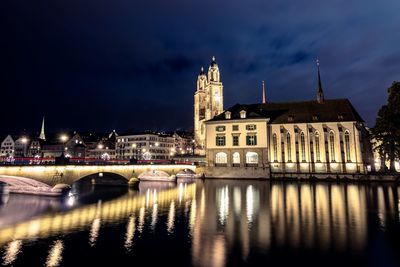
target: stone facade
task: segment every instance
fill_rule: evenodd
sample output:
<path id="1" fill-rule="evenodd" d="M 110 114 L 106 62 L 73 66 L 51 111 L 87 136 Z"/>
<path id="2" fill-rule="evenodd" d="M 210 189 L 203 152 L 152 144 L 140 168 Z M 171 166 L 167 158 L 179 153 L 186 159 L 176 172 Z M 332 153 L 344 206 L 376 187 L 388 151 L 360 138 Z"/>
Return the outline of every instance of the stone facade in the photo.
<path id="1" fill-rule="evenodd" d="M 202 67 L 197 79 L 197 85 L 194 97 L 194 130 L 196 146 L 196 152 L 199 154 L 205 154 L 205 127 L 204 122 L 223 112 L 223 87 L 220 76 L 219 68 L 215 60 L 214 56 L 208 70 L 208 74 L 206 75 Z"/>

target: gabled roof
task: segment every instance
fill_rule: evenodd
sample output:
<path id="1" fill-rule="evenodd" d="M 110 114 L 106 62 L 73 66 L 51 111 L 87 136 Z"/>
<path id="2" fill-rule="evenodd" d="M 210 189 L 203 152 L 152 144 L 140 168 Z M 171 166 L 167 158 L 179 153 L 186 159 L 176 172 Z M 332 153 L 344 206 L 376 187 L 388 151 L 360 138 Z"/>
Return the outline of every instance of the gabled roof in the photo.
<path id="1" fill-rule="evenodd" d="M 230 110 L 231 114 L 231 120 L 242 120 L 258 118 L 268 118 L 270 119 L 269 123 L 274 124 L 295 123 L 328 122 L 354 121 L 363 122 L 363 120 L 348 99 L 332 99 L 330 100 L 326 100 L 322 103 L 318 103 L 316 100 L 296 102 L 277 103 L 255 104 L 244 105 L 236 104 L 228 109 L 223 113 L 219 114 L 209 121 L 221 121 L 230 120 L 225 118 L 225 112 Z M 244 119 L 240 118 L 240 111 L 246 110 L 246 118 Z"/>

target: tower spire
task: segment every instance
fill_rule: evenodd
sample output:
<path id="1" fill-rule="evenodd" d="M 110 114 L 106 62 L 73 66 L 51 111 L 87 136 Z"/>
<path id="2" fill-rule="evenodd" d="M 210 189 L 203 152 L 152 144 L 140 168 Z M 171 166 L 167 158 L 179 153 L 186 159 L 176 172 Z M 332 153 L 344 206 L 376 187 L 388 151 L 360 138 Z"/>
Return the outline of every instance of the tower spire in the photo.
<path id="1" fill-rule="evenodd" d="M 266 97 L 265 88 L 265 84 L 263 80 L 262 82 L 262 103 L 265 104 L 266 102 Z"/>
<path id="2" fill-rule="evenodd" d="M 45 141 L 46 140 L 44 126 L 45 121 L 45 117 L 44 116 L 42 122 L 41 131 L 39 136 L 39 140 L 40 139 Z"/>
<path id="3" fill-rule="evenodd" d="M 317 102 L 319 103 L 323 103 L 325 99 L 324 98 L 324 94 L 323 92 L 321 79 L 320 74 L 320 62 L 318 58 L 316 61 L 318 73 L 318 83 L 317 98 Z"/>

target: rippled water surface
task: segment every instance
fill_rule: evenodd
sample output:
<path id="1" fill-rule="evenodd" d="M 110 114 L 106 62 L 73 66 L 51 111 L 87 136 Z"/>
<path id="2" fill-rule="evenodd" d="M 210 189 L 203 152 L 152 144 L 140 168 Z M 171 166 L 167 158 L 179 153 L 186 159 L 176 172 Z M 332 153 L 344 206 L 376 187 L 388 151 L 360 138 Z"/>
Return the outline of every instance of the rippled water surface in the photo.
<path id="1" fill-rule="evenodd" d="M 7 266 L 238 266 L 242 265 L 253 266 L 400 266 L 400 240 L 399 199 L 400 187 L 393 184 L 352 184 L 271 182 L 261 181 L 206 180 L 191 183 L 182 181 L 176 183 L 141 183 L 137 190 L 113 187 L 106 188 L 81 185 L 76 187 L 73 195 L 60 199 L 22 195 L 0 195 L 0 263 Z"/>

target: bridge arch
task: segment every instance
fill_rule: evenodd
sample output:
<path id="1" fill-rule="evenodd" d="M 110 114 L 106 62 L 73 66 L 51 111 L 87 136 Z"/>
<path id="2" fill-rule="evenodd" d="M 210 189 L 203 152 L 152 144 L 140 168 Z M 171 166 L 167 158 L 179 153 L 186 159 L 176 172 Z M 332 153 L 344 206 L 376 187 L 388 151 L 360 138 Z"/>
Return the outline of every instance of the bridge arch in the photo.
<path id="1" fill-rule="evenodd" d="M 89 183 L 97 185 L 113 185 L 117 186 L 122 185 L 127 185 L 129 180 L 129 178 L 125 177 L 125 176 L 118 173 L 112 172 L 97 172 L 88 174 L 76 179 L 73 183 L 73 184 L 82 183 L 88 182 Z"/>

